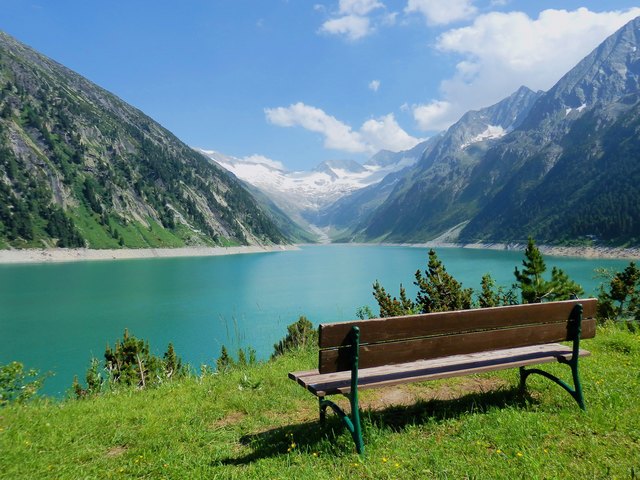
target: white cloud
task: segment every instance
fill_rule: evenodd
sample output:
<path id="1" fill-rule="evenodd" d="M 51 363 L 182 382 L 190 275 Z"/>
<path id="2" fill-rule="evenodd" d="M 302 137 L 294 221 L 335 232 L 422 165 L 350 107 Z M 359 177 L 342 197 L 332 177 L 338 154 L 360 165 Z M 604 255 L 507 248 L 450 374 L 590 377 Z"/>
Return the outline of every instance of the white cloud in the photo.
<path id="1" fill-rule="evenodd" d="M 429 104 L 418 105 L 413 107 L 413 114 L 419 128 L 426 131 L 429 130 L 434 130 L 439 131 L 445 129 L 453 123 L 451 119 L 453 106 L 449 101 L 433 100 Z"/>
<path id="2" fill-rule="evenodd" d="M 430 103 L 414 108 L 414 117 L 423 130 L 439 130 L 456 121 L 464 112 L 493 104 L 515 91 L 522 84 L 534 90 L 547 90 L 608 36 L 626 23 L 640 14 L 640 8 L 597 13 L 582 7 L 573 11 L 551 9 L 542 11 L 537 18 L 531 18 L 523 12 L 494 12 L 478 16 L 470 26 L 450 30 L 442 34 L 437 41 L 437 48 L 443 52 L 454 53 L 462 56 L 453 76 L 440 83 L 441 98 Z"/>
<path id="3" fill-rule="evenodd" d="M 338 120 L 334 117 L 327 114 L 322 110 L 316 107 L 308 106 L 300 102 L 287 107 L 279 107 L 271 109 L 265 109 L 265 113 L 269 122 L 276 125 L 286 127 L 300 126 L 313 132 L 321 133 L 325 138 L 324 144 L 326 148 L 355 153 L 367 152 L 368 148 L 362 141 L 359 134 L 352 131 L 351 127 Z"/>
<path id="4" fill-rule="evenodd" d="M 339 13 L 345 15 L 357 15 L 362 16 L 366 15 L 372 11 L 379 8 L 384 8 L 384 4 L 376 0 L 340 0 L 339 5 Z"/>
<path id="5" fill-rule="evenodd" d="M 409 0 L 405 9 L 405 13 L 421 13 L 425 18 L 428 24 L 433 25 L 441 25 L 448 24 L 473 17 L 477 13 L 477 8 L 472 4 L 472 0 Z"/>
<path id="6" fill-rule="evenodd" d="M 375 31 L 374 25 L 392 25 L 395 21 L 395 14 L 386 12 L 386 6 L 380 0 L 340 0 L 338 10 L 334 13 L 333 17 L 323 23 L 318 32 L 336 35 L 342 35 L 351 40 L 357 40 L 366 36 Z M 385 11 L 381 13 L 373 13 L 380 8 Z"/>
<path id="7" fill-rule="evenodd" d="M 357 40 L 367 35 L 372 32 L 369 18 L 355 15 L 349 15 L 328 20 L 322 24 L 320 31 L 326 33 L 338 35 L 344 35 L 351 40 Z"/>
<path id="8" fill-rule="evenodd" d="M 397 22 L 398 12 L 390 12 L 384 14 L 381 19 L 381 24 L 385 26 L 392 26 L 396 24 Z"/>
<path id="9" fill-rule="evenodd" d="M 365 122 L 360 129 L 360 133 L 362 137 L 369 145 L 372 152 L 376 152 L 382 149 L 394 151 L 401 151 L 409 149 L 413 147 L 422 140 L 411 136 L 399 126 L 393 114 L 389 114 L 381 117 L 377 120 L 371 119 Z"/>
<path id="10" fill-rule="evenodd" d="M 368 88 L 371 90 L 375 92 L 376 92 L 379 90 L 381 83 L 379 80 L 373 80 L 369 83 Z"/>
<path id="11" fill-rule="evenodd" d="M 281 107 L 265 109 L 265 114 L 269 122 L 275 125 L 286 127 L 299 126 L 307 130 L 323 134 L 325 148 L 353 153 L 365 153 L 372 154 L 382 149 L 397 151 L 408 149 L 419 143 L 421 139 L 414 138 L 400 127 L 392 114 L 364 122 L 359 131 L 354 131 L 350 126 L 327 114 L 321 109 L 300 102 L 286 107 Z"/>
<path id="12" fill-rule="evenodd" d="M 267 157 L 257 154 L 252 155 L 241 158 L 244 162 L 267 165 L 268 166 L 280 170 L 285 171 L 286 169 L 283 164 L 279 161 L 273 160 Z"/>

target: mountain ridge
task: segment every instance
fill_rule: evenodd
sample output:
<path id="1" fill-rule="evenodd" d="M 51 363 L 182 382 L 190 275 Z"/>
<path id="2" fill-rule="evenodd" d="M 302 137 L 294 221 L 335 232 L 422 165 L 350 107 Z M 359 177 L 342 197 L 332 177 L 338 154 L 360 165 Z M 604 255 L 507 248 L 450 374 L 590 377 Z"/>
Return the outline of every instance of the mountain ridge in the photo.
<path id="1" fill-rule="evenodd" d="M 551 244 L 573 242 L 633 245 L 640 243 L 640 166 L 632 160 L 638 156 L 640 76 L 640 18 L 636 18 L 613 34 L 569 71 L 548 92 L 532 92 L 521 89 L 494 106 L 466 114 L 443 134 L 442 140 L 399 180 L 385 201 L 357 225 L 351 227 L 351 239 L 363 241 L 419 242 L 429 241 L 457 226 L 461 243 L 525 242 L 531 234 L 539 241 Z M 518 94 L 528 95 L 517 116 L 505 115 L 498 106 L 517 105 Z M 502 119 L 513 118 L 513 124 L 499 129 L 487 120 L 489 112 L 501 112 Z M 486 130 L 479 133 L 482 124 L 474 125 L 474 120 L 483 120 Z"/>

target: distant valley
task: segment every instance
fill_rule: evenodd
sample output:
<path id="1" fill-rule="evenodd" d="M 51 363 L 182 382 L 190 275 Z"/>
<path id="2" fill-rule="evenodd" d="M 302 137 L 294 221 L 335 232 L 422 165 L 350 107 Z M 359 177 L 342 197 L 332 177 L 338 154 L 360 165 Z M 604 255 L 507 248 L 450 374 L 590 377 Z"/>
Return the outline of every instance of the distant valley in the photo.
<path id="1" fill-rule="evenodd" d="M 352 160 L 331 160 L 323 162 L 311 171 L 288 171 L 280 166 L 259 157 L 251 157 L 242 159 L 229 156 L 214 151 L 197 149 L 202 153 L 208 156 L 214 163 L 223 167 L 240 179 L 257 188 L 269 197 L 280 208 L 296 222 L 312 232 L 321 240 L 327 238 L 321 227 L 328 226 L 321 219 L 328 209 L 342 198 L 376 184 L 393 175 L 414 165 L 420 158 L 426 147 L 426 142 L 418 145 L 409 151 L 397 153 L 382 150 L 362 165 Z"/>

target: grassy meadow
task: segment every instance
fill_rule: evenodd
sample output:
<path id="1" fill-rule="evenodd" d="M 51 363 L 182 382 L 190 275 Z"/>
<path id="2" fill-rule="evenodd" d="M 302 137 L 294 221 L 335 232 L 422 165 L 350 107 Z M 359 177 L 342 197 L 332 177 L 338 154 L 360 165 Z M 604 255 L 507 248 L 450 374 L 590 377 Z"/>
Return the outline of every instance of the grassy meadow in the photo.
<path id="1" fill-rule="evenodd" d="M 585 414 L 565 391 L 540 376 L 529 377 L 527 394 L 517 392 L 517 370 L 361 392 L 366 453 L 361 457 L 355 453 L 350 436 L 332 414 L 323 428 L 318 425 L 316 399 L 286 377 L 288 371 L 313 368 L 318 355 L 311 349 L 289 353 L 272 361 L 219 374 L 209 373 L 167 383 L 148 390 L 125 389 L 86 399 L 58 401 L 42 399 L 0 408 L 0 479 L 220 478 L 299 479 L 397 478 L 556 479 L 640 478 L 640 336 L 611 326 L 599 328 L 596 338 L 582 343 L 593 355 L 582 360 L 581 369 L 587 405 Z M 569 368 L 553 364 L 548 369 L 568 379 Z"/>

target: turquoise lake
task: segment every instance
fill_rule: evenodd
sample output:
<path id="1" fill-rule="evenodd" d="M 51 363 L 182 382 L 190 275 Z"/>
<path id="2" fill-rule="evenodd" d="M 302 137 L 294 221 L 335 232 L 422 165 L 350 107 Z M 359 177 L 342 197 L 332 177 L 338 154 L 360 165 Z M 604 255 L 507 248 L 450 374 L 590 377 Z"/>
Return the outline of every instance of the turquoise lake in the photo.
<path id="1" fill-rule="evenodd" d="M 53 264 L 0 265 L 0 365 L 16 359 L 28 367 L 55 374 L 45 382 L 44 393 L 60 396 L 70 387 L 75 373 L 82 379 L 92 355 L 102 360 L 106 344 L 121 338 L 125 328 L 138 337 L 148 340 L 154 353 L 161 355 L 170 341 L 182 359 L 196 367 L 202 364 L 213 365 L 223 344 L 233 351 L 240 347 L 252 346 L 262 360 L 269 357 L 276 342 L 286 334 L 286 327 L 304 314 L 314 323 L 352 320 L 359 306 L 368 305 L 377 313 L 376 304 L 372 296 L 372 283 L 377 279 L 394 295 L 402 281 L 413 298 L 413 272 L 426 267 L 427 249 L 413 247 L 326 245 L 304 247 L 296 251 L 210 257 L 100 261 Z M 522 264 L 523 252 L 441 248 L 436 250 L 449 272 L 466 286 L 478 288 L 483 274 L 490 272 L 499 285 L 512 285 L 514 267 Z M 602 280 L 594 278 L 594 269 L 600 267 L 620 270 L 629 263 L 623 260 L 593 260 L 546 256 L 547 267 L 557 266 L 563 269 L 592 296 Z"/>

